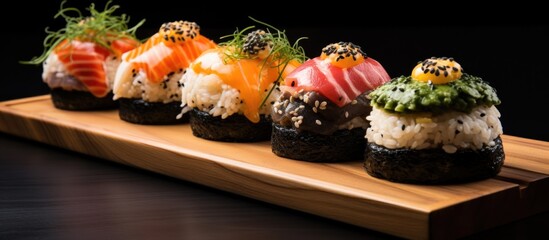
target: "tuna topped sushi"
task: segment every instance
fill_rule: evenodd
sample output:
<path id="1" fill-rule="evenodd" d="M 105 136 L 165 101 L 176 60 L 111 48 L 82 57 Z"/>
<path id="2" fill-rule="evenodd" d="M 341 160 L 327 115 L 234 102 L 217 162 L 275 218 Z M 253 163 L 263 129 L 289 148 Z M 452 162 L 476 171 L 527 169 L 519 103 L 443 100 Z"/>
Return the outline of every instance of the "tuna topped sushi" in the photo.
<path id="1" fill-rule="evenodd" d="M 183 112 L 190 112 L 190 123 L 193 135 L 201 138 L 218 141 L 241 142 L 249 142 L 269 140 L 271 131 L 271 105 L 280 93 L 277 86 L 280 79 L 301 64 L 305 57 L 303 50 L 295 44 L 291 46 L 284 32 L 271 27 L 274 31 L 259 29 L 246 33 L 255 27 L 249 27 L 241 31 L 237 31 L 232 35 L 233 39 L 219 44 L 219 48 L 206 51 L 192 63 L 187 72 L 180 80 L 184 107 Z"/>
<path id="2" fill-rule="evenodd" d="M 282 94 L 273 105 L 272 151 L 279 156 L 292 159 L 316 162 L 338 162 L 364 159 L 363 155 L 366 142 L 364 138 L 366 128 L 369 126 L 366 117 L 371 111 L 369 101 L 366 97 L 369 92 L 391 79 L 382 65 L 377 61 L 364 53 L 359 46 L 349 42 L 339 42 L 327 46 L 323 48 L 320 56 L 309 60 L 288 75 L 281 86 Z"/>
<path id="3" fill-rule="evenodd" d="M 120 101 L 119 117 L 128 122 L 140 124 L 173 124 L 187 121 L 189 117 L 176 118 L 181 111 L 181 97 L 179 85 L 179 80 L 191 62 L 207 49 L 217 47 L 213 41 L 200 34 L 200 28 L 195 22 L 183 21 L 175 21 L 162 24 L 158 32 L 152 36 L 142 45 L 124 54 L 115 78 L 114 87 L 114 99 Z"/>
<path id="4" fill-rule="evenodd" d="M 89 8 L 90 16 L 83 16 L 78 9 L 70 8 L 65 8 L 61 4 L 61 9 L 55 16 L 65 17 L 66 27 L 56 32 L 47 32 L 51 34 L 44 40 L 45 50 L 42 55 L 24 63 L 38 64 L 42 63 L 43 67 L 42 79 L 50 87 L 53 104 L 56 108 L 68 110 L 86 110 L 113 109 L 119 106 L 113 100 L 112 87 L 115 73 L 120 62 L 120 58 L 123 53 L 135 48 L 140 44 L 135 35 L 135 30 L 142 24 L 144 20 L 140 22 L 132 28 L 128 28 L 129 17 L 123 15 L 114 17 L 113 13 L 119 6 L 109 6 L 109 1 L 102 12 L 96 10 L 93 3 Z M 76 17 L 70 16 L 69 13 L 76 13 Z"/>
<path id="5" fill-rule="evenodd" d="M 398 182 L 429 184 L 452 183 L 479 180 L 495 176 L 499 173 L 505 157 L 501 140 L 502 128 L 500 121 L 500 113 L 496 107 L 500 102 L 495 89 L 481 78 L 463 72 L 462 66 L 451 58 L 437 58 L 433 57 L 419 63 L 413 70 L 410 76 L 403 76 L 393 79 L 370 94 L 373 109 L 368 119 L 372 123 L 366 134 L 368 141 L 364 166 L 366 171 L 372 176 Z"/>

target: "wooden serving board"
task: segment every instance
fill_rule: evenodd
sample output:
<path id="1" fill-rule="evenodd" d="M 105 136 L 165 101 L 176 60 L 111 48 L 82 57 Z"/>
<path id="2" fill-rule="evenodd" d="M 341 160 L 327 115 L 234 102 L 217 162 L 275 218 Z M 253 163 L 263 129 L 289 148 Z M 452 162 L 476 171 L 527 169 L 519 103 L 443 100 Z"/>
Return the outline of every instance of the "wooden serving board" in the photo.
<path id="1" fill-rule="evenodd" d="M 165 126 L 151 126 L 131 124 L 119 119 L 117 110 L 79 112 L 59 110 L 53 107 L 49 95 L 0 102 L 0 131 L 163 174 L 294 209 L 322 216 L 401 237 L 413 239 L 445 239 L 462 237 L 544 211 L 549 209 L 549 142 L 540 141 L 505 135 L 503 141 L 506 156 L 504 168 L 496 178 L 464 184 L 431 186 L 394 183 L 368 176 L 360 162 L 342 163 L 313 163 L 297 161 L 278 157 L 271 152 L 270 142 L 250 143 L 232 143 L 208 141 L 193 136 L 188 124 Z"/>

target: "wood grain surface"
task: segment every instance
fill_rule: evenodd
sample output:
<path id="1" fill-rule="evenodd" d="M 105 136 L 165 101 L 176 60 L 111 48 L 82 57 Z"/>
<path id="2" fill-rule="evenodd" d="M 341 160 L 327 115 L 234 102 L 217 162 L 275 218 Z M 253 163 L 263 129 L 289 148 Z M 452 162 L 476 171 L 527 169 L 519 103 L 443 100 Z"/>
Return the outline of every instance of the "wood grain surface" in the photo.
<path id="1" fill-rule="evenodd" d="M 158 126 L 137 125 L 121 121 L 116 110 L 80 112 L 58 110 L 54 108 L 48 95 L 0 103 L 0 131 L 125 164 L 290 208 L 318 215 L 397 236 L 416 239 L 438 239 L 450 236 L 464 236 L 513 221 L 548 209 L 546 193 L 549 189 L 549 143 L 540 141 L 511 136 L 502 136 L 506 155 L 505 165 L 501 173 L 495 178 L 466 184 L 427 186 L 394 183 L 370 177 L 363 169 L 361 161 L 346 163 L 309 163 L 280 158 L 272 153 L 269 142 L 251 143 L 234 143 L 214 142 L 194 137 L 188 125 Z"/>

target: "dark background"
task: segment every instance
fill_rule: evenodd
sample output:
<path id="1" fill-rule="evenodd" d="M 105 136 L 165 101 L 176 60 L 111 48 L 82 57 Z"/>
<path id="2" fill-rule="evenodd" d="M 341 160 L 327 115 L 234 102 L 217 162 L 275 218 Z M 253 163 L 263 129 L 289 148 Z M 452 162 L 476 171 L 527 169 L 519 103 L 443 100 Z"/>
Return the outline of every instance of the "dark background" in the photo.
<path id="1" fill-rule="evenodd" d="M 549 141 L 549 129 L 542 115 L 546 115 L 549 103 L 547 99 L 549 59 L 549 26 L 545 24 L 543 6 L 504 5 L 483 7 L 460 5 L 442 6 L 414 3 L 415 6 L 399 6 L 394 2 L 380 2 L 375 6 L 370 6 L 371 2 L 362 2 L 360 7 L 346 2 L 334 2 L 329 5 L 306 3 L 300 3 L 303 7 L 295 7 L 296 2 L 285 1 L 244 3 L 232 1 L 221 3 L 180 1 L 179 3 L 160 1 L 141 4 L 135 1 L 120 0 L 112 2 L 121 6 L 115 14 L 126 14 L 131 17 L 130 26 L 145 18 L 145 23 L 137 32 L 139 38 L 145 38 L 153 34 L 162 23 L 179 20 L 194 21 L 200 25 L 202 34 L 219 43 L 220 37 L 251 25 L 261 26 L 247 17 L 250 16 L 286 31 L 291 43 L 301 37 L 309 38 L 300 42 L 309 57 L 320 55 L 321 48 L 333 42 L 348 41 L 360 45 L 365 52 L 384 66 L 391 77 L 409 74 L 417 62 L 432 56 L 454 57 L 468 73 L 479 76 L 488 81 L 497 91 L 502 103 L 499 107 L 504 134 Z M 49 26 L 52 31 L 64 26 L 63 18 L 53 19 L 59 9 L 60 1 L 42 1 L 38 2 L 17 1 L 12 8 L 5 8 L 2 16 L 2 85 L 0 89 L 0 101 L 47 94 L 49 89 L 41 79 L 41 66 L 18 64 L 22 60 L 28 60 L 42 52 L 42 43 L 46 35 L 44 29 Z M 65 6 L 76 7 L 82 10 L 83 14 L 89 14 L 86 9 L 92 1 L 68 1 Z M 103 9 L 106 1 L 95 1 L 97 9 Z"/>

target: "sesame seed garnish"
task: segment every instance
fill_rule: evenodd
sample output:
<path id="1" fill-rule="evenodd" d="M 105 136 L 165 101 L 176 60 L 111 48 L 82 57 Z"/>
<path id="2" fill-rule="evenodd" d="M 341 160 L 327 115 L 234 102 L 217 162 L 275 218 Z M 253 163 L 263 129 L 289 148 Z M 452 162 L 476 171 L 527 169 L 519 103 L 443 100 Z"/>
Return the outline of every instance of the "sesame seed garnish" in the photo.
<path id="1" fill-rule="evenodd" d="M 349 114 L 346 110 L 345 112 L 345 118 L 348 118 L 349 116 Z"/>
<path id="2" fill-rule="evenodd" d="M 319 109 L 324 110 L 326 109 L 327 103 L 328 102 L 324 101 L 320 104 Z"/>
<path id="3" fill-rule="evenodd" d="M 317 125 L 322 125 L 321 121 L 317 119 L 315 122 Z"/>
<path id="4" fill-rule="evenodd" d="M 361 54 L 363 58 L 367 58 L 367 55 L 361 50 L 360 46 L 354 44 L 350 42 L 340 42 L 336 43 L 330 44 L 322 49 L 322 54 L 329 55 L 335 54 L 337 55 L 336 60 L 336 62 L 343 59 L 347 58 L 351 58 L 356 61 L 357 57 L 358 58 Z"/>

